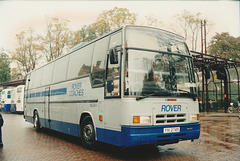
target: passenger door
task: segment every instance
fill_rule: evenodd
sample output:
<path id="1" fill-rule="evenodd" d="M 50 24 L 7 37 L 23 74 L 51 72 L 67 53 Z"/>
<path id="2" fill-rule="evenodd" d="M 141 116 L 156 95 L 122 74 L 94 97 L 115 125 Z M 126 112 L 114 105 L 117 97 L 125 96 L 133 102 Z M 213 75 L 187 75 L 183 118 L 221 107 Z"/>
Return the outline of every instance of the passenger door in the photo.
<path id="1" fill-rule="evenodd" d="M 121 128 L 121 80 L 120 82 L 121 74 L 121 59 L 122 55 L 121 51 L 117 51 L 117 61 L 113 64 L 110 63 L 110 53 L 109 53 L 107 61 L 107 67 L 105 81 L 105 88 L 104 113 L 104 122 L 105 128 L 119 130 L 120 132 Z M 112 35 L 110 40 L 109 51 L 113 50 L 116 46 L 121 46 L 122 42 L 121 32 L 115 33 L 117 34 Z M 107 137 L 112 137 L 110 136 L 104 136 Z"/>
<path id="2" fill-rule="evenodd" d="M 105 80 L 105 92 L 104 111 L 104 122 L 105 128 L 118 130 L 120 129 L 121 119 L 121 103 L 120 78 L 120 63 L 118 64 L 112 64 L 108 63 L 107 76 Z"/>
<path id="3" fill-rule="evenodd" d="M 28 110 L 29 112 L 28 108 L 26 108 L 28 102 L 29 96 L 29 83 L 31 74 L 30 72 L 27 76 L 26 81 L 25 91 L 23 92 L 25 92 L 24 97 L 24 107 L 23 111 L 24 109 L 24 114 L 25 116 L 30 114 L 29 113 Z"/>
<path id="4" fill-rule="evenodd" d="M 50 103 L 49 105 L 50 99 L 50 87 L 46 87 L 44 93 L 44 112 L 45 124 L 47 128 L 50 128 L 50 120 L 51 122 L 50 117 Z"/>

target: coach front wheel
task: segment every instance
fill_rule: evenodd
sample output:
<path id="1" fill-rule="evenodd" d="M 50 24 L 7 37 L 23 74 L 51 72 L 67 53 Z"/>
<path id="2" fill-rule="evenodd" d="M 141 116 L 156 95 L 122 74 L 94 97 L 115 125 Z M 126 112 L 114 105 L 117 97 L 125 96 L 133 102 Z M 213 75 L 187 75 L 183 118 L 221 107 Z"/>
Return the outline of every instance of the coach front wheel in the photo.
<path id="1" fill-rule="evenodd" d="M 90 116 L 88 116 L 84 118 L 81 124 L 81 133 L 80 131 L 82 143 L 85 148 L 90 149 L 94 149 L 96 148 L 95 131 L 94 126 L 92 120 Z"/>
<path id="2" fill-rule="evenodd" d="M 34 113 L 34 121 L 33 125 L 34 123 L 34 128 L 36 132 L 39 132 L 40 130 L 40 126 L 38 113 L 36 110 Z"/>

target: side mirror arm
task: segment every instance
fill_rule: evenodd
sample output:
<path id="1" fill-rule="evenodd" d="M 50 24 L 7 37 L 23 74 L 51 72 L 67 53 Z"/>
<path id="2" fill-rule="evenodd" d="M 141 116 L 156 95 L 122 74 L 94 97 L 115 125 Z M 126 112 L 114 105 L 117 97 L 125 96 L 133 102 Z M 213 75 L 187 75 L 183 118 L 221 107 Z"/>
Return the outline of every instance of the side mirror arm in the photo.
<path id="1" fill-rule="evenodd" d="M 115 46 L 115 47 L 110 49 L 109 53 L 110 59 L 110 64 L 118 64 L 118 52 L 120 51 L 121 53 L 122 49 L 121 45 L 117 45 L 119 46 Z"/>

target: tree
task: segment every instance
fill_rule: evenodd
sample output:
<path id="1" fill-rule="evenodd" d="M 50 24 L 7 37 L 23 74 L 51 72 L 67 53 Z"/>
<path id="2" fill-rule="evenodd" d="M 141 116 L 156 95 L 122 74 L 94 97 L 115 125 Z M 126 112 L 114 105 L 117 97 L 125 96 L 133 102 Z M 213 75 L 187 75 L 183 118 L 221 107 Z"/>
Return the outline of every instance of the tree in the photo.
<path id="1" fill-rule="evenodd" d="M 211 42 L 210 40 L 210 45 L 208 46 L 208 50 L 209 54 L 216 56 L 218 56 L 227 59 L 231 59 L 236 61 L 240 61 L 240 36 L 236 38 L 232 36 L 227 32 L 224 32 L 220 34 L 218 33 L 216 33 L 216 35 L 212 37 Z"/>
<path id="2" fill-rule="evenodd" d="M 182 30 L 185 40 L 188 41 L 189 39 L 191 46 L 191 50 L 196 51 L 198 44 L 197 46 L 199 36 L 199 32 L 201 28 L 201 21 L 204 19 L 205 19 L 208 28 L 209 28 L 214 24 L 205 18 L 202 18 L 201 15 L 201 13 L 199 12 L 195 14 L 193 14 L 186 10 L 185 10 L 180 14 L 175 15 L 175 18 L 180 26 Z"/>
<path id="3" fill-rule="evenodd" d="M 95 24 L 95 29 L 97 33 L 98 36 L 100 36 L 114 29 L 121 27 L 122 25 L 131 24 L 135 24 L 137 15 L 136 13 L 130 13 L 130 11 L 129 10 L 125 8 L 121 8 L 115 7 L 116 8 L 107 11 L 103 11 L 98 17 Z"/>
<path id="4" fill-rule="evenodd" d="M 48 62 L 55 59 L 60 56 L 64 54 L 63 53 L 67 51 L 71 45 L 69 40 L 71 33 L 70 29 L 67 26 L 69 21 L 67 20 L 60 19 L 56 18 L 51 18 L 47 20 L 47 32 L 45 36 L 42 36 L 40 37 L 42 41 L 40 50 L 41 50 L 46 59 L 47 63 Z"/>
<path id="5" fill-rule="evenodd" d="M 162 22 L 157 19 L 158 18 L 151 14 L 146 16 L 145 17 L 147 21 L 147 26 L 156 27 L 158 27 L 162 25 Z"/>
<path id="6" fill-rule="evenodd" d="M 6 82 L 10 81 L 11 77 L 10 61 L 9 56 L 6 54 L 4 49 L 0 49 L 0 83 Z"/>
<path id="7" fill-rule="evenodd" d="M 84 25 L 80 30 L 73 32 L 72 31 L 72 35 L 70 41 L 71 47 L 73 47 L 78 44 L 82 42 L 89 42 L 94 39 L 98 37 L 97 36 L 95 30 L 95 23 L 94 24 L 86 25 Z"/>
<path id="8" fill-rule="evenodd" d="M 17 69 L 18 69 L 17 73 L 23 75 L 25 75 L 32 70 L 34 70 L 37 64 L 41 57 L 41 56 L 39 53 L 40 46 L 37 44 L 39 44 L 39 40 L 38 36 L 34 35 L 34 30 L 30 28 L 27 32 L 24 32 L 24 31 L 19 34 L 16 35 L 16 37 L 18 41 L 18 46 L 12 54 L 12 58 L 11 59 L 17 63 L 18 67 Z"/>
<path id="9" fill-rule="evenodd" d="M 96 38 L 97 38 L 96 31 L 95 33 L 95 28 L 96 24 L 94 23 L 87 26 L 88 25 L 85 25 L 83 26 L 79 32 L 79 34 L 81 38 L 81 42 L 88 42 Z"/>
<path id="10" fill-rule="evenodd" d="M 124 8 L 119 8 L 115 7 L 114 9 L 106 11 L 103 11 L 97 18 L 96 22 L 89 25 L 85 25 L 79 30 L 71 33 L 70 46 L 73 47 L 78 44 L 82 42 L 89 42 L 94 39 L 117 28 L 121 27 L 122 25 L 131 24 L 135 24 L 136 18 L 136 14 L 134 13 L 130 13 L 130 11 L 128 9 Z"/>

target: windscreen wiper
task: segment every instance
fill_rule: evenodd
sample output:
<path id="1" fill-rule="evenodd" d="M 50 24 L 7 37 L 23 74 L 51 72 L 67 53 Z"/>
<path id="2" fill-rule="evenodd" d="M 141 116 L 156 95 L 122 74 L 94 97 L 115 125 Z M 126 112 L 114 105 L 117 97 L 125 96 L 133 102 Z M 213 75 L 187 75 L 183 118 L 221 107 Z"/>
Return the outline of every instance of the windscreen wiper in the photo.
<path id="1" fill-rule="evenodd" d="M 180 89 L 176 89 L 179 91 L 181 91 L 191 95 L 194 101 L 196 100 L 195 94 L 191 93 L 188 91 Z"/>
<path id="2" fill-rule="evenodd" d="M 153 94 L 149 94 L 141 96 L 136 97 L 137 102 L 138 101 L 141 100 L 150 96 L 153 96 L 157 94 L 155 93 L 151 93 Z"/>
<path id="3" fill-rule="evenodd" d="M 190 92 L 185 90 L 179 89 L 176 90 L 183 92 L 190 94 Z"/>

